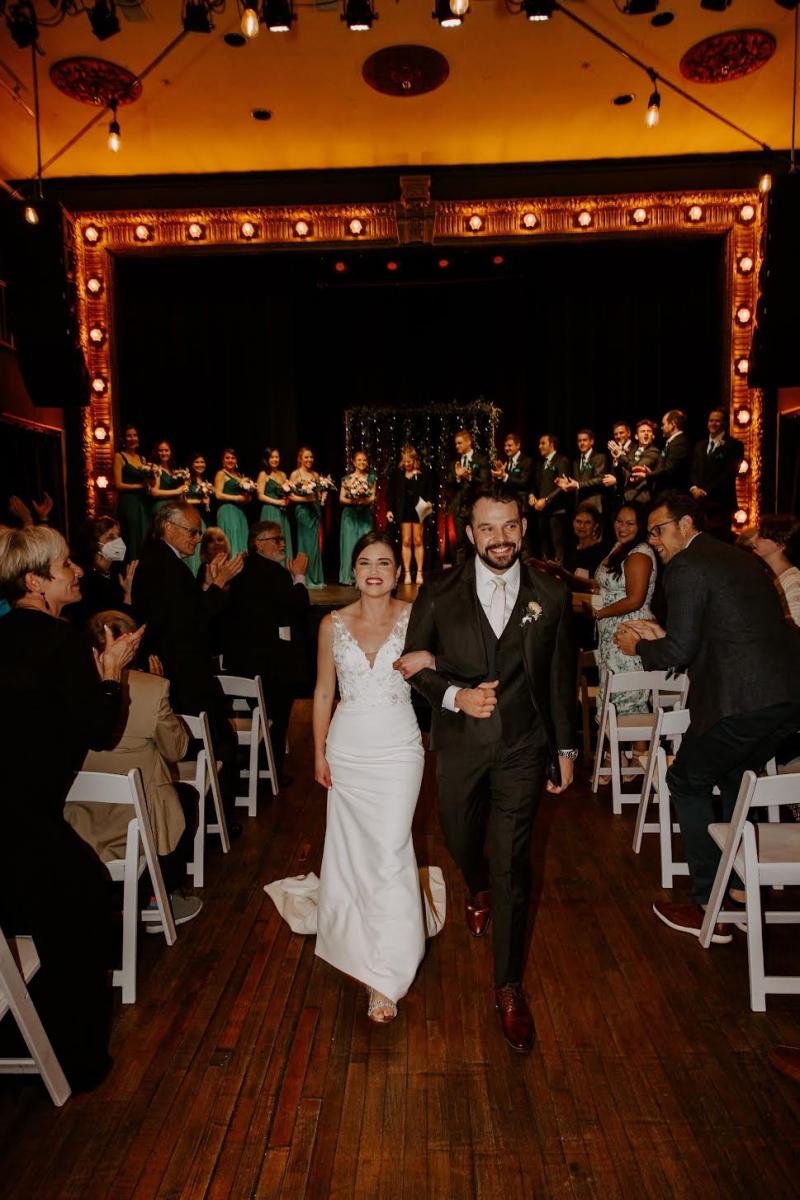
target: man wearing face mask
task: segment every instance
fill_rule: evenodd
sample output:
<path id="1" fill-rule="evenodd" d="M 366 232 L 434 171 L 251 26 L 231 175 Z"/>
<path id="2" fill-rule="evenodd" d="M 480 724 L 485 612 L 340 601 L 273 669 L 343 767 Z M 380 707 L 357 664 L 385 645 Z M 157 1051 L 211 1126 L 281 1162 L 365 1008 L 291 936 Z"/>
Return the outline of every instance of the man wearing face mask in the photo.
<path id="1" fill-rule="evenodd" d="M 81 589 L 82 600 L 68 609 L 67 614 L 76 626 L 83 628 L 90 617 L 99 612 L 111 609 L 131 613 L 131 590 L 137 562 L 133 561 L 123 568 L 122 564 L 126 553 L 126 545 L 121 536 L 120 527 L 116 519 L 108 516 L 97 516 L 84 522 L 73 540 L 73 558 L 82 568 L 84 572 Z"/>

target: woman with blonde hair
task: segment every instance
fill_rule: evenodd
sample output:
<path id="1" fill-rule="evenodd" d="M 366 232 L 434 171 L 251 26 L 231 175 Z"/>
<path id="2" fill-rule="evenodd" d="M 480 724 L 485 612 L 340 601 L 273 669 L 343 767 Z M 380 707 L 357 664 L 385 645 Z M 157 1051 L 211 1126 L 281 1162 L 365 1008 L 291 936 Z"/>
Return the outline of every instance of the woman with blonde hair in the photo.
<path id="1" fill-rule="evenodd" d="M 428 473 L 423 470 L 417 450 L 412 444 L 406 443 L 402 448 L 399 462 L 389 482 L 386 520 L 399 528 L 401 537 L 401 553 L 405 584 L 411 584 L 412 549 L 416 570 L 415 582 L 419 585 L 423 582 L 424 551 L 424 518 L 420 516 L 420 504 L 430 500 L 431 491 Z"/>

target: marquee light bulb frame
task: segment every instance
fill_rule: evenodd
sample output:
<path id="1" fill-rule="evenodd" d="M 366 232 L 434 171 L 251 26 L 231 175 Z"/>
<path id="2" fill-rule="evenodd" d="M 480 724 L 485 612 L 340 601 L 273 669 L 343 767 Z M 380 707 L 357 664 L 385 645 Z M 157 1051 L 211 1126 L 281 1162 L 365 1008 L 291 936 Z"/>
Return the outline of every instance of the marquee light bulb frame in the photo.
<path id="1" fill-rule="evenodd" d="M 503 200 L 428 202 L 433 214 L 431 244 L 449 247 L 485 241 L 496 246 L 513 246 L 531 240 L 615 238 L 686 237 L 717 234 L 726 240 L 726 286 L 720 318 L 724 326 L 728 363 L 726 403 L 730 414 L 730 433 L 744 441 L 748 470 L 737 478 L 737 500 L 750 526 L 758 521 L 763 401 L 761 389 L 751 389 L 737 364 L 751 356 L 752 321 L 742 325 L 735 315 L 744 308 L 755 313 L 765 199 L 756 188 L 747 192 L 726 190 L 575 197 L 524 198 Z M 358 242 L 385 249 L 397 248 L 408 242 L 403 230 L 404 204 L 400 202 L 366 205 L 237 209 L 86 212 L 73 215 L 68 232 L 75 255 L 81 343 L 91 378 L 106 381 L 102 394 L 91 389 L 83 426 L 84 484 L 89 513 L 113 511 L 113 488 L 99 486 L 100 477 L 110 478 L 116 448 L 114 343 L 111 316 L 113 305 L 113 259 L 117 256 L 163 251 L 195 254 L 194 246 L 222 250 L 242 247 L 242 224 L 254 227 L 247 244 L 259 249 L 334 250 L 354 242 L 349 223 L 362 222 Z M 103 424 L 111 435 L 99 444 L 92 431 Z M 92 277 L 109 283 L 92 294 L 86 284 Z M 737 266 L 744 255 L 753 261 L 753 269 L 744 274 Z M 193 239 L 187 232 L 190 225 L 201 225 L 204 236 Z M 102 342 L 92 340 L 89 330 L 99 328 L 107 332 Z M 479 230 L 471 229 L 468 222 L 476 213 L 483 220 Z M 702 220 L 688 220 L 689 209 L 702 208 Z M 136 229 L 148 228 L 148 241 L 137 240 Z M 298 238 L 298 221 L 308 226 L 308 234 Z M 590 214 L 591 222 L 580 224 L 578 214 Z M 745 411 L 750 415 L 746 425 L 740 420 Z M 680 395 L 673 402 L 682 407 Z"/>

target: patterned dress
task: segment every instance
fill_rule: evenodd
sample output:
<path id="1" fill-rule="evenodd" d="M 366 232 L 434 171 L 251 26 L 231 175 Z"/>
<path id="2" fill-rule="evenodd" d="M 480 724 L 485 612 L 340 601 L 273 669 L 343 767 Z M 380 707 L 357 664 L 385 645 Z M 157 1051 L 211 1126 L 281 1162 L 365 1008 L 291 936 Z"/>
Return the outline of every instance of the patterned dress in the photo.
<path id="1" fill-rule="evenodd" d="M 606 675 L 609 669 L 615 672 L 643 670 L 641 659 L 637 656 L 627 656 L 614 643 L 614 634 L 621 623 L 633 620 L 653 620 L 653 614 L 650 607 L 656 580 L 656 558 L 650 546 L 641 541 L 630 551 L 630 555 L 642 554 L 651 562 L 651 571 L 644 603 L 638 610 L 621 615 L 602 618 L 597 621 L 598 639 L 598 660 L 600 679 L 600 695 L 603 689 Z M 600 586 L 600 596 L 599 607 L 604 608 L 624 599 L 627 594 L 624 563 L 617 578 L 603 562 L 596 570 L 595 579 Z M 618 716 L 648 711 L 648 693 L 641 691 L 618 693 L 614 701 Z"/>

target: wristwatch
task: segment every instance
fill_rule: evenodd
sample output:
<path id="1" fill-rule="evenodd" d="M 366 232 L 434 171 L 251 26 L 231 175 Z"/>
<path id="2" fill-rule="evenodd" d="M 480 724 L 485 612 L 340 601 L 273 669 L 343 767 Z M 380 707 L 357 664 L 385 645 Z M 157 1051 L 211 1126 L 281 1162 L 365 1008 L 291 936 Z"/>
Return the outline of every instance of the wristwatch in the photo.
<path id="1" fill-rule="evenodd" d="M 579 753 L 578 749 L 559 749 L 557 753 L 559 757 L 562 757 L 573 761 L 577 760 Z"/>

